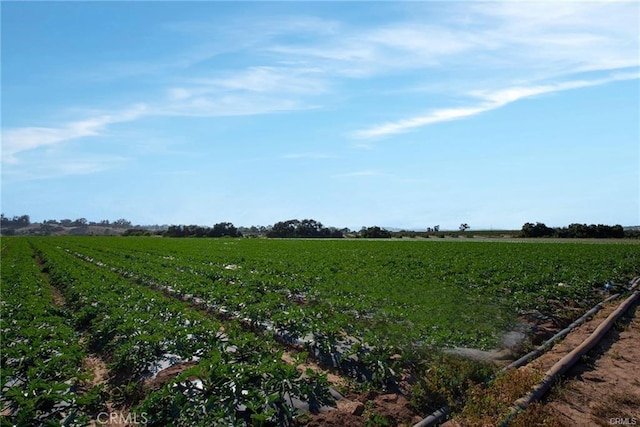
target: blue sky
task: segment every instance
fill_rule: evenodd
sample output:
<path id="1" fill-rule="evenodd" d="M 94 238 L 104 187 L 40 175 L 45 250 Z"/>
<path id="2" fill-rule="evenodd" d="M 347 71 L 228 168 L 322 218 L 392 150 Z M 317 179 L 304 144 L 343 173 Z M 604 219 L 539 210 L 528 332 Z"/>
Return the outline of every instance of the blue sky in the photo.
<path id="1" fill-rule="evenodd" d="M 640 3 L 634 2 L 8 2 L 2 2 L 2 210 L 8 216 L 29 214 L 33 221 L 82 217 L 93 220 L 126 218 L 137 224 L 212 224 L 226 220 L 238 225 L 265 225 L 292 218 L 313 218 L 327 225 L 359 229 L 363 225 L 415 228 L 437 225 L 451 230 L 466 222 L 474 229 L 517 228 L 529 220 L 559 226 L 575 222 L 640 225 Z"/>

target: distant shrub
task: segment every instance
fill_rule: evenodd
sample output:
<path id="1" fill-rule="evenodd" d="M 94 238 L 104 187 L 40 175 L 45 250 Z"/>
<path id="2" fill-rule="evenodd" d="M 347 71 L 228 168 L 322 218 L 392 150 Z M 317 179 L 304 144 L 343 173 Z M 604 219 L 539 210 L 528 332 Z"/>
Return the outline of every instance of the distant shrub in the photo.
<path id="1" fill-rule="evenodd" d="M 137 228 L 132 228 L 124 231 L 123 236 L 151 236 L 151 232 L 149 230 Z"/>
<path id="2" fill-rule="evenodd" d="M 365 238 L 391 238 L 392 236 L 391 232 L 383 228 L 376 226 L 365 228 L 364 226 L 359 233 L 360 237 Z"/>

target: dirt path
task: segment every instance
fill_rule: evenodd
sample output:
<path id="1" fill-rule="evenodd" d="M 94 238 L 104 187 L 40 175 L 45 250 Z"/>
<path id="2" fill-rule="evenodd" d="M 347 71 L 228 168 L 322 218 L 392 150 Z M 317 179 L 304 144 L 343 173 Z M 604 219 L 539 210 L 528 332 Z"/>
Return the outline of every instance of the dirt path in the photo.
<path id="1" fill-rule="evenodd" d="M 625 314 L 592 352 L 569 371 L 564 383 L 560 385 L 546 405 L 552 415 L 569 426 L 640 425 L 640 319 L 638 315 L 638 301 L 632 308 Z M 568 336 L 569 337 L 531 365 L 545 369 L 563 351 L 567 351 L 566 347 L 580 342 L 586 338 L 608 314 L 616 308 L 621 301 L 617 299 L 617 304 L 612 304 L 604 309 L 591 321 L 583 325 Z"/>
<path id="2" fill-rule="evenodd" d="M 509 426 L 528 427 L 543 425 L 557 427 L 627 425 L 640 425 L 640 320 L 637 314 L 640 300 L 636 301 L 606 334 L 598 344 L 557 381 L 540 403 L 535 403 L 509 421 Z M 569 333 L 566 337 L 541 356 L 527 365 L 507 372 L 486 387 L 471 391 L 467 406 L 444 426 L 457 426 L 494 425 L 507 420 L 506 415 L 516 400 L 525 396 L 531 389 L 554 365 L 588 338 L 608 316 L 618 308 L 625 298 L 619 298 L 607 304 L 589 320 Z"/>
<path id="3" fill-rule="evenodd" d="M 87 390 L 100 385 L 108 386 L 108 379 L 109 371 L 107 365 L 101 358 L 94 354 L 88 354 L 83 361 L 83 366 L 86 372 L 90 373 L 91 377 L 84 384 Z M 97 418 L 90 423 L 91 426 L 103 425 L 117 427 L 125 425 L 118 422 L 114 417 L 114 420 L 109 420 L 109 414 L 118 412 L 116 410 L 110 402 L 105 402 L 106 410 L 100 413 Z"/>
<path id="4" fill-rule="evenodd" d="M 45 264 L 40 256 L 36 255 L 34 259 L 40 270 L 40 273 L 45 280 L 46 283 L 48 284 L 51 291 L 53 303 L 56 307 L 63 307 L 67 304 L 64 296 L 59 289 L 54 286 L 52 282 L 48 273 L 45 269 Z"/>

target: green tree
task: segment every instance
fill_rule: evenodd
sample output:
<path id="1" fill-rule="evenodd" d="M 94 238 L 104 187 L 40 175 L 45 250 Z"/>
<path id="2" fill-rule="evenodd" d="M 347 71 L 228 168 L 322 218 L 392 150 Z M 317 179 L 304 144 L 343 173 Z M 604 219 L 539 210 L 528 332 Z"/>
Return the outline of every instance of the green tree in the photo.
<path id="1" fill-rule="evenodd" d="M 360 236 L 364 238 L 391 238 L 391 232 L 383 228 L 377 226 L 367 227 L 367 228 L 363 227 L 360 231 Z"/>

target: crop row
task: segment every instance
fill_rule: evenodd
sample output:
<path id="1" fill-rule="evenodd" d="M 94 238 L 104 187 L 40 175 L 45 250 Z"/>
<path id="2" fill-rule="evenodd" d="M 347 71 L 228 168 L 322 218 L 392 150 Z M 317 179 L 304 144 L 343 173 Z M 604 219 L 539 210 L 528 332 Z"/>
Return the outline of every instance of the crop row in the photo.
<path id="1" fill-rule="evenodd" d="M 88 262 L 108 269 L 147 285 L 196 304 L 210 312 L 221 314 L 226 318 L 240 319 L 253 330 L 264 329 L 271 331 L 282 342 L 302 347 L 317 360 L 329 365 L 358 380 L 372 383 L 376 386 L 386 387 L 395 381 L 394 368 L 390 365 L 399 365 L 390 357 L 398 351 L 381 340 L 362 322 L 354 322 L 353 318 L 365 317 L 354 310 L 344 313 L 329 304 L 323 304 L 311 296 L 310 288 L 297 282 L 292 286 L 286 287 L 283 278 L 298 278 L 294 275 L 271 271 L 266 274 L 257 270 L 251 270 L 249 280 L 241 276 L 241 265 L 227 264 L 220 267 L 218 272 L 212 272 L 210 262 L 205 266 L 177 264 L 174 256 L 157 257 L 150 254 L 109 252 L 101 248 L 80 248 L 82 253 L 67 249 L 66 251 Z M 358 326 L 359 339 L 347 334 L 354 330 L 354 326 Z M 343 315 L 342 322 L 336 321 Z"/>
<path id="2" fill-rule="evenodd" d="M 309 333 L 346 334 L 370 341 L 398 344 L 421 342 L 439 346 L 460 345 L 486 348 L 499 344 L 501 333 L 521 314 L 534 311 L 547 315 L 558 315 L 567 304 L 587 306 L 600 297 L 598 293 L 606 282 L 625 283 L 640 271 L 640 246 L 633 244 L 558 244 L 548 243 L 353 241 L 190 239 L 179 240 L 132 238 L 60 239 L 60 246 L 135 275 L 148 281 L 168 286 L 182 294 L 192 294 L 206 301 L 257 321 L 270 321 L 303 337 Z"/>
<path id="3" fill-rule="evenodd" d="M 338 355 L 333 364 L 349 370 L 357 360 L 358 371 L 348 371 L 378 389 L 396 378 L 397 367 L 419 366 L 418 377 L 429 378 L 431 345 L 493 347 L 518 315 L 531 312 L 558 317 L 566 305 L 585 306 L 600 298 L 604 283 L 622 284 L 639 273 L 640 245 L 443 242 L 190 239 L 51 237 L 2 240 L 2 336 L 11 346 L 2 354 L 3 421 L 24 425 L 39 424 L 42 419 L 81 423 L 105 408 L 105 398 L 144 416 L 145 423 L 158 425 L 290 423 L 294 416 L 293 399 L 301 399 L 316 407 L 330 400 L 326 379 L 309 371 L 304 376 L 281 360 L 282 346 L 268 335 L 247 332 L 245 323 L 277 332 L 282 337 L 301 343 L 314 355 Z M 83 387 L 89 374 L 79 367 L 87 354 L 94 354 L 108 362 L 110 373 L 108 389 Z M 169 366 L 187 369 L 168 383 L 157 383 L 157 373 Z M 53 286 L 64 295 L 64 305 L 53 305 Z M 211 310 L 225 315 L 218 318 L 208 315 Z"/>
<path id="4" fill-rule="evenodd" d="M 167 293 L 257 325 L 265 326 L 290 339 L 306 346 L 310 354 L 341 369 L 347 374 L 381 388 L 393 385 L 400 369 L 412 366 L 428 346 L 464 346 L 487 347 L 499 345 L 502 334 L 520 314 L 532 312 L 547 316 L 571 317 L 575 312 L 563 312 L 566 305 L 585 306 L 600 298 L 599 291 L 604 283 L 614 280 L 621 282 L 637 273 L 640 257 L 637 245 L 600 245 L 427 242 L 222 240 L 180 240 L 132 238 L 64 238 L 38 242 L 56 246 L 89 262 L 151 286 L 163 289 Z"/>
<path id="5" fill-rule="evenodd" d="M 35 245 L 53 284 L 62 291 L 75 329 L 83 333 L 88 351 L 96 353 L 109 363 L 111 400 L 126 406 L 135 406 L 134 412 L 141 415 L 149 425 L 173 425 L 213 424 L 244 425 L 265 420 L 286 425 L 296 415 L 291 403 L 294 398 L 318 405 L 331 399 L 325 377 L 310 373 L 302 375 L 281 360 L 282 353 L 276 342 L 243 331 L 233 323 L 222 323 L 196 310 L 190 309 L 185 303 L 134 283 L 107 269 L 87 263 L 56 247 L 44 244 Z M 151 380 L 163 369 L 178 364 L 193 366 L 154 392 L 141 386 Z"/>
<path id="6" fill-rule="evenodd" d="M 33 252 L 24 239 L 2 239 L 2 295 L 0 325 L 3 345 L 0 357 L 2 374 L 2 395 L 0 401 L 2 405 L 3 425 L 33 425 L 58 422 L 70 425 L 88 420 L 86 409 L 90 399 L 78 393 L 77 386 L 82 376 L 82 361 L 85 355 L 82 347 L 79 343 L 80 334 L 74 328 L 71 316 L 65 309 L 54 304 L 52 290 L 41 273 L 33 257 Z"/>

